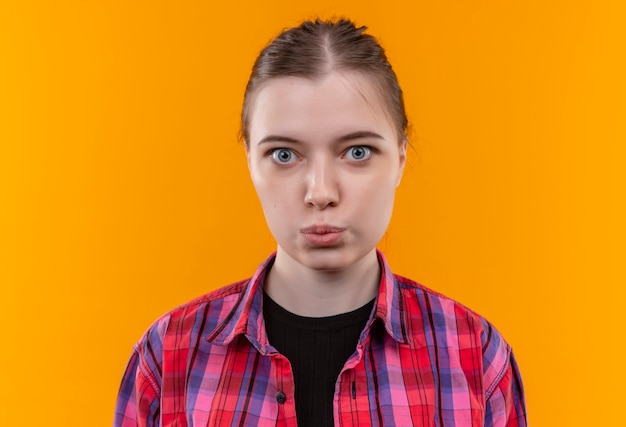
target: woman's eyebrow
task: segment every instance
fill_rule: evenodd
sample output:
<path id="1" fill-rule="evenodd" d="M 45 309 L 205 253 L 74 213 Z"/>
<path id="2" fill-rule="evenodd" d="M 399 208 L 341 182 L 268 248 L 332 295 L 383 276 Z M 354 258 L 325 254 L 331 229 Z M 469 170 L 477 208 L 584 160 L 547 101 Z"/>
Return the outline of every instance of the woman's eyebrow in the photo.
<path id="1" fill-rule="evenodd" d="M 284 136 L 278 135 L 268 135 L 260 140 L 257 145 L 260 145 L 264 143 L 277 142 L 297 143 L 301 142 L 297 140 L 296 139 Z"/>
<path id="2" fill-rule="evenodd" d="M 377 133 L 369 131 L 359 131 L 351 133 L 344 135 L 337 139 L 338 142 L 344 142 L 354 140 L 356 139 L 371 138 L 384 140 L 384 137 Z"/>

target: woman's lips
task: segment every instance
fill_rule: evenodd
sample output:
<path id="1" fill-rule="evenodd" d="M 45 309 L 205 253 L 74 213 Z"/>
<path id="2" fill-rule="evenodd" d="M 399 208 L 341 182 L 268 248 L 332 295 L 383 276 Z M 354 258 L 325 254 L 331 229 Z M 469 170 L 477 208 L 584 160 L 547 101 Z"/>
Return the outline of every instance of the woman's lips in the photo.
<path id="1" fill-rule="evenodd" d="M 327 247 L 336 245 L 342 239 L 342 235 L 345 230 L 344 228 L 325 225 L 315 225 L 301 229 L 301 232 L 306 241 L 312 246 L 317 247 Z"/>

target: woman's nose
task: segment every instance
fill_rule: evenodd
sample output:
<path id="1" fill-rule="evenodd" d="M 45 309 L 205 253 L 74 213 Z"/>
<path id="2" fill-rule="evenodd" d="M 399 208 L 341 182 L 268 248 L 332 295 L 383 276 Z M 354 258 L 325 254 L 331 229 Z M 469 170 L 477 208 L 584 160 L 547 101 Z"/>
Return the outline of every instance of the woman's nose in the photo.
<path id="1" fill-rule="evenodd" d="M 324 209 L 330 206 L 336 206 L 339 201 L 339 190 L 335 172 L 330 162 L 324 161 L 320 161 L 313 164 L 308 172 L 306 193 L 304 202 L 309 205 L 318 209 Z"/>

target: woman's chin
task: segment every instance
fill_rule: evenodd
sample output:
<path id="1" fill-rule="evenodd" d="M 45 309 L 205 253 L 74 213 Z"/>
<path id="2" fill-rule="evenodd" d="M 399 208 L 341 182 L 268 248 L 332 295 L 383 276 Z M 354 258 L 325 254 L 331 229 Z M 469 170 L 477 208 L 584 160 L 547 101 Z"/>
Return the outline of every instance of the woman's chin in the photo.
<path id="1" fill-rule="evenodd" d="M 353 248 L 349 248 L 344 246 L 339 246 L 335 247 L 315 248 L 307 248 L 295 251 L 290 253 L 286 253 L 292 261 L 310 270 L 322 272 L 337 272 L 346 270 L 357 263 L 366 255 L 373 251 L 358 251 Z"/>

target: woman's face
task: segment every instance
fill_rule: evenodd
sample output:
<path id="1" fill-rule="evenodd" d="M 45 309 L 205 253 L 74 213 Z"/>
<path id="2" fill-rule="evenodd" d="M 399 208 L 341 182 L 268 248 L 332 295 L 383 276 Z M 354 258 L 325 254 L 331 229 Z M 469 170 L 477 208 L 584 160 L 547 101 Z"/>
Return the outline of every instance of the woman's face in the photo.
<path id="1" fill-rule="evenodd" d="M 365 77 L 357 73 L 332 72 L 318 80 L 290 77 L 271 79 L 258 90 L 252 109 L 247 155 L 250 174 L 264 211 L 269 228 L 277 242 L 279 254 L 283 252 L 297 262 L 311 269 L 331 271 L 343 270 L 372 252 L 387 229 L 392 213 L 395 191 L 400 181 L 405 163 L 405 143 L 399 145 L 397 131 L 376 92 Z"/>

